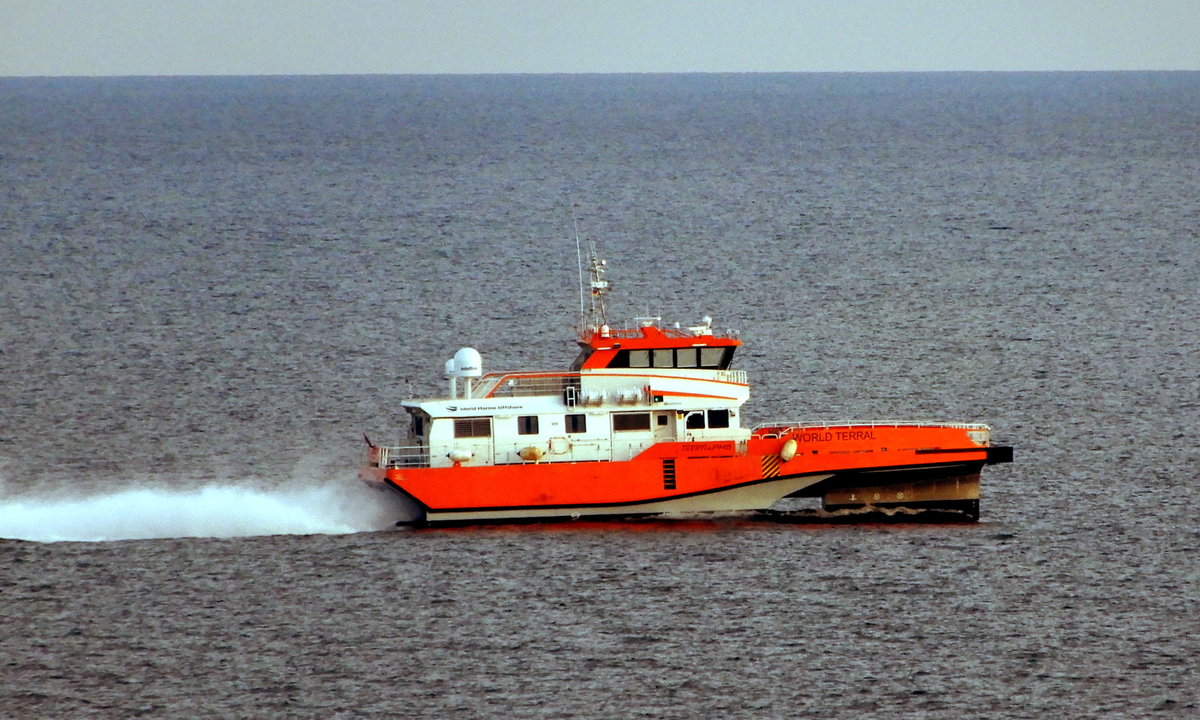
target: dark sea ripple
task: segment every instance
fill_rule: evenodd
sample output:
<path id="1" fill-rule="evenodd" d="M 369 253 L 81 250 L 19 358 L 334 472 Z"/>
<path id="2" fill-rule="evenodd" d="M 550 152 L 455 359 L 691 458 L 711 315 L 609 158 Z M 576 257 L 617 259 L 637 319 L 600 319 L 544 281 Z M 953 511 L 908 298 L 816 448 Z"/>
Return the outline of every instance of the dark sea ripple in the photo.
<path id="1" fill-rule="evenodd" d="M 998 717 L 1193 717 L 1200 713 L 1200 522 L 1196 521 L 1200 406 L 1200 73 L 0 79 L 0 538 L 0 717 Z M 362 436 L 395 437 L 401 398 L 439 391 L 441 363 L 462 345 L 478 347 L 489 369 L 566 366 L 579 303 L 571 213 L 611 260 L 615 318 L 651 313 L 690 323 L 706 313 L 743 334 L 740 362 L 755 384 L 746 419 L 956 419 L 988 422 L 1017 462 L 985 471 L 982 523 L 774 523 L 735 515 L 708 521 L 583 523 L 427 531 L 388 530 L 388 510 L 353 479 Z"/>

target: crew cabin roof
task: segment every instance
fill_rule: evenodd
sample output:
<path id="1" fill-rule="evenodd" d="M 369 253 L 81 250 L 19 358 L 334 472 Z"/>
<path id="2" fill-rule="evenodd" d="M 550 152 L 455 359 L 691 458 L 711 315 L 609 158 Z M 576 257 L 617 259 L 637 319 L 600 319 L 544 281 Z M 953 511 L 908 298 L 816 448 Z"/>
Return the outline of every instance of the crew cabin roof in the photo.
<path id="1" fill-rule="evenodd" d="M 742 344 L 738 339 L 727 336 L 714 335 L 709 328 L 697 329 L 661 328 L 651 325 L 632 329 L 613 329 L 602 327 L 579 341 L 581 352 L 572 366 L 573 370 L 613 368 L 646 368 L 727 369 L 731 363 L 734 350 Z"/>

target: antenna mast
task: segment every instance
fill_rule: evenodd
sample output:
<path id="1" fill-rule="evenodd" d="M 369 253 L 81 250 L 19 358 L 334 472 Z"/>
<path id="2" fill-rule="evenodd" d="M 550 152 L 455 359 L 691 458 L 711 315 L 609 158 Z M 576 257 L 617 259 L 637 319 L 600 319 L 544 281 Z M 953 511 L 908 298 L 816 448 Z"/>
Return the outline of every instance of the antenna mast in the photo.
<path id="1" fill-rule="evenodd" d="M 575 206 L 571 205 L 571 222 L 575 227 L 575 258 L 580 273 L 580 337 L 587 341 L 588 336 L 608 325 L 608 311 L 604 297 L 612 287 L 612 283 L 605 280 L 604 275 L 608 265 L 607 260 L 601 259 L 596 249 L 595 239 L 588 238 L 588 293 L 583 283 L 583 240 L 580 234 L 580 221 L 575 214 Z"/>
<path id="2" fill-rule="evenodd" d="M 581 242 L 577 218 L 575 213 L 573 205 L 571 211 L 575 235 L 575 241 L 577 253 L 577 261 L 578 277 L 580 300 L 580 331 L 582 334 L 583 330 L 582 325 L 586 322 L 587 312 L 585 305 L 585 296 Z"/>
<path id="3" fill-rule="evenodd" d="M 581 325 L 580 332 L 585 337 L 607 325 L 607 312 L 605 296 L 611 289 L 611 283 L 604 278 L 607 262 L 599 257 L 594 240 L 590 238 L 587 241 L 587 259 L 590 293 L 585 293 L 583 275 L 583 262 L 582 243 L 577 221 L 572 208 L 572 216 L 575 228 L 577 259 L 579 266 L 580 300 Z M 590 300 L 590 304 L 585 298 L 585 294 Z"/>
<path id="4" fill-rule="evenodd" d="M 607 325 L 607 312 L 605 296 L 611 289 L 611 283 L 603 277 L 607 267 L 606 261 L 598 256 L 594 241 L 589 238 L 588 243 L 588 256 L 591 296 L 590 311 L 586 319 L 586 328 L 590 331 L 596 331 Z"/>

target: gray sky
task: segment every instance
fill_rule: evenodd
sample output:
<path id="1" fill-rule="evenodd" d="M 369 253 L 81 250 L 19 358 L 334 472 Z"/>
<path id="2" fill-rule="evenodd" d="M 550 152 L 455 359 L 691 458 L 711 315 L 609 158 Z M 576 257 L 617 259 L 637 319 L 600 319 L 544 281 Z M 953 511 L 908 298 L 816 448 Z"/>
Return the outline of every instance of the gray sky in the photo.
<path id="1" fill-rule="evenodd" d="M 243 74 L 858 71 L 1029 70 L 1200 70 L 1200 0 L 693 0 L 575 0 L 0 0 L 0 76 L 53 75 L 186 75 Z"/>

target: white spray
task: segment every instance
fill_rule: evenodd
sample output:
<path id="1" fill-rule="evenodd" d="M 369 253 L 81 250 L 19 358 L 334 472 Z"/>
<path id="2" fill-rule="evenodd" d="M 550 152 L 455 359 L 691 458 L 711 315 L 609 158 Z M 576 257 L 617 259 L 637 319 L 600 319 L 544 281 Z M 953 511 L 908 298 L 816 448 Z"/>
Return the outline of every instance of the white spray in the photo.
<path id="1" fill-rule="evenodd" d="M 83 498 L 31 497 L 7 499 L 0 495 L 0 537 L 43 542 L 68 541 L 98 541 L 182 537 L 231 537 L 288 534 L 338 534 L 388 529 L 398 519 L 396 506 L 383 494 L 351 481 L 265 490 L 232 483 L 213 483 L 190 490 L 128 489 Z"/>

